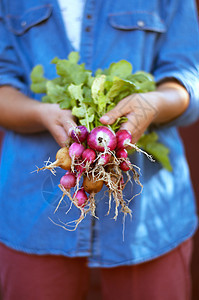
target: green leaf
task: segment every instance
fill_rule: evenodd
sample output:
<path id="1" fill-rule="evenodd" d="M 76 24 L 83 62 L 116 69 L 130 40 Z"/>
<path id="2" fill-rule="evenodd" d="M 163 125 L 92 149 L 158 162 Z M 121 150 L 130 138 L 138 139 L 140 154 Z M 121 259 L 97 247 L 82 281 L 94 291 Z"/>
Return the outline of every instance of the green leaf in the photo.
<path id="1" fill-rule="evenodd" d="M 107 96 L 110 100 L 111 101 L 115 100 L 113 99 L 120 96 L 120 94 L 125 93 L 125 96 L 132 94 L 135 89 L 135 84 L 127 80 L 119 79 L 116 76 L 113 81 L 113 83 L 110 89 L 107 94 Z M 123 96 L 119 98 L 121 99 L 120 100 L 125 97 Z M 118 101 L 114 101 L 116 105 L 118 102 Z"/>
<path id="2" fill-rule="evenodd" d="M 54 83 L 53 81 L 48 81 L 46 85 L 47 90 L 47 94 L 50 98 L 51 99 L 51 103 L 62 103 L 62 108 L 67 108 L 67 109 L 71 107 L 70 100 L 71 99 L 69 94 L 67 90 L 67 87 L 63 87 Z"/>
<path id="3" fill-rule="evenodd" d="M 59 60 L 59 58 L 58 57 L 54 57 L 51 62 L 53 64 L 57 64 Z"/>
<path id="4" fill-rule="evenodd" d="M 86 114 L 86 108 L 81 106 L 81 107 L 74 106 L 72 109 L 72 114 L 78 118 L 84 118 Z"/>
<path id="5" fill-rule="evenodd" d="M 45 103 L 54 103 L 52 102 L 50 97 L 46 95 L 45 94 L 42 98 L 42 102 Z"/>
<path id="6" fill-rule="evenodd" d="M 148 153 L 152 155 L 164 168 L 171 172 L 172 171 L 172 167 L 169 158 L 169 150 L 166 146 L 159 142 L 158 141 L 158 136 L 155 132 L 151 132 L 153 133 L 146 134 L 141 137 L 138 142 L 137 145 Z"/>
<path id="7" fill-rule="evenodd" d="M 172 171 L 172 167 L 169 158 L 169 149 L 165 146 L 162 144 L 158 142 L 154 142 L 156 143 L 149 143 L 146 148 L 145 150 L 150 154 L 166 169 L 171 172 Z"/>
<path id="8" fill-rule="evenodd" d="M 82 84 L 78 85 L 70 84 L 68 87 L 68 91 L 71 97 L 72 98 L 73 98 L 80 101 L 81 103 L 83 99 L 83 95 Z"/>
<path id="9" fill-rule="evenodd" d="M 92 116 L 88 116 L 88 119 L 80 119 L 80 124 L 86 126 L 88 129 L 88 123 L 92 123 L 94 119 L 94 115 L 90 115 Z"/>
<path id="10" fill-rule="evenodd" d="M 31 78 L 32 83 L 39 83 L 43 81 L 47 81 L 46 80 L 44 77 L 44 70 L 42 65 L 38 65 L 34 67 L 32 71 L 30 76 Z"/>
<path id="11" fill-rule="evenodd" d="M 99 96 L 103 94 L 104 90 L 104 84 L 106 80 L 106 75 L 102 75 L 100 76 L 95 78 L 91 87 L 91 94 L 95 104 L 99 103 L 98 102 Z"/>
<path id="12" fill-rule="evenodd" d="M 80 58 L 79 53 L 74 51 L 70 52 L 70 54 L 68 56 L 68 60 L 73 64 L 77 64 Z"/>
<path id="13" fill-rule="evenodd" d="M 128 118 L 126 117 L 121 117 L 117 119 L 115 123 L 111 125 L 112 130 L 115 132 L 118 130 L 119 130 L 120 127 L 122 123 L 124 123 L 128 121 Z"/>
<path id="14" fill-rule="evenodd" d="M 44 81 L 42 82 L 36 83 L 32 83 L 30 87 L 33 92 L 36 93 L 40 93 L 38 94 L 45 93 L 46 93 L 46 81 Z"/>
<path id="15" fill-rule="evenodd" d="M 144 93 L 145 92 L 154 91 L 155 89 L 156 88 L 154 79 L 152 75 L 146 72 L 140 71 L 133 74 L 129 75 L 127 79 L 131 82 L 134 83 L 135 87 L 135 92 L 140 92 Z"/>
<path id="16" fill-rule="evenodd" d="M 113 76 L 117 76 L 121 78 L 125 78 L 131 74 L 132 72 L 132 67 L 131 63 L 125 60 L 122 60 L 116 63 L 112 63 L 109 68 L 108 70 L 108 74 Z"/>
<path id="17" fill-rule="evenodd" d="M 139 140 L 139 143 L 143 146 L 145 147 L 148 143 L 156 142 L 158 140 L 158 136 L 156 132 L 152 131 L 154 132 L 146 133 L 148 134 L 143 134 Z"/>
<path id="18" fill-rule="evenodd" d="M 100 69 L 97 69 L 95 73 L 95 77 L 99 76 L 100 75 L 104 74 L 103 70 L 99 68 Z"/>
<path id="19" fill-rule="evenodd" d="M 30 75 L 31 81 L 32 81 L 31 86 L 31 90 L 35 93 L 46 93 L 46 84 L 47 80 L 44 76 L 44 72 L 43 67 L 42 65 L 38 65 L 34 67 Z"/>

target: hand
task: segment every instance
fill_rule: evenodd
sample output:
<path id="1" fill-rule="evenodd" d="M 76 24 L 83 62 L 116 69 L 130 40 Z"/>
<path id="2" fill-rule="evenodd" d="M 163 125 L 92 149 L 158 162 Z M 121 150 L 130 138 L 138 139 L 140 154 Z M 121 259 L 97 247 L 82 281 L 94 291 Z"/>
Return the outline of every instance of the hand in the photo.
<path id="1" fill-rule="evenodd" d="M 166 81 L 162 83 L 158 86 L 156 91 L 147 93 L 133 94 L 121 100 L 116 106 L 116 107 L 103 116 L 100 120 L 104 125 L 112 124 L 120 117 L 125 116 L 129 119 L 127 122 L 122 124 L 121 129 L 125 129 L 130 131 L 132 135 L 132 142 L 136 143 L 151 123 L 157 124 L 161 124 L 169 122 L 173 120 L 179 116 L 184 113 L 188 106 L 190 101 L 188 92 L 180 83 L 173 79 Z"/>
<path id="2" fill-rule="evenodd" d="M 60 108 L 58 104 L 53 104 L 41 103 L 40 106 L 39 111 L 40 121 L 45 128 L 50 132 L 57 142 L 61 147 L 65 146 L 68 139 L 69 140 L 70 138 L 70 133 L 73 128 L 77 126 L 75 122 L 75 118 L 72 114 L 70 110 L 64 110 Z"/>
<path id="3" fill-rule="evenodd" d="M 109 125 L 107 124 L 112 124 L 120 117 L 124 116 L 128 118 L 128 121 L 122 124 L 120 129 L 125 129 L 131 132 L 132 136 L 132 143 L 136 143 L 145 131 L 149 125 L 153 122 L 157 114 L 157 108 L 153 99 L 157 97 L 156 92 L 150 92 L 143 94 L 134 94 L 127 97 L 121 100 L 116 106 L 116 107 L 104 115 L 100 120 L 104 124 Z"/>

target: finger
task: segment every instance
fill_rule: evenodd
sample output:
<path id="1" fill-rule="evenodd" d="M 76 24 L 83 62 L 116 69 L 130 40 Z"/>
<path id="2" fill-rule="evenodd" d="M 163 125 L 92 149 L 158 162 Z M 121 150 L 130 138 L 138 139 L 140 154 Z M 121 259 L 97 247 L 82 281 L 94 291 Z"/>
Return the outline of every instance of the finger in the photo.
<path id="1" fill-rule="evenodd" d="M 71 111 L 69 110 L 65 110 L 67 111 L 63 111 L 62 124 L 68 136 L 70 137 L 71 135 L 72 130 L 76 128 L 77 126 L 77 124 L 75 122 L 76 118 L 73 116 Z"/>
<path id="2" fill-rule="evenodd" d="M 51 133 L 56 141 L 60 146 L 61 147 L 67 146 L 66 145 L 67 141 L 69 138 L 69 137 L 65 130 L 62 126 L 58 125 L 56 125 L 51 132 Z"/>
<path id="3" fill-rule="evenodd" d="M 144 127 L 139 123 L 138 123 L 134 112 L 130 113 L 125 116 L 128 118 L 128 121 L 122 124 L 120 128 L 125 130 L 130 131 L 130 132 L 132 136 L 132 142 L 135 143 L 137 142 L 144 132 L 146 128 Z"/>
<path id="4" fill-rule="evenodd" d="M 63 126 L 68 136 L 70 137 L 71 135 L 72 130 L 74 130 L 77 126 L 77 125 L 74 121 L 70 119 L 71 120 L 69 120 L 65 122 L 64 122 Z"/>
<path id="5" fill-rule="evenodd" d="M 118 103 L 115 107 L 100 118 L 100 122 L 104 124 L 112 124 L 119 118 L 126 115 L 132 111 L 132 107 L 130 100 L 131 100 L 130 97 L 126 97 Z"/>

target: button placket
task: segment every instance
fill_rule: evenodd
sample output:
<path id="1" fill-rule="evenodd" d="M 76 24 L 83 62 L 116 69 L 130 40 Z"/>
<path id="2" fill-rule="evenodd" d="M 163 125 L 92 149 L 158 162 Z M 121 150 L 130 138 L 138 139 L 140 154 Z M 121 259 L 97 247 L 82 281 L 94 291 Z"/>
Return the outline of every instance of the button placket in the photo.
<path id="1" fill-rule="evenodd" d="M 81 43 L 83 46 L 83 52 L 81 55 L 82 60 L 86 65 L 87 68 L 90 69 L 92 64 L 93 46 L 93 42 L 94 36 L 93 38 L 94 22 L 94 14 L 95 0 L 88 0 L 86 4 L 84 16 L 82 24 L 82 35 L 81 39 L 82 39 Z"/>

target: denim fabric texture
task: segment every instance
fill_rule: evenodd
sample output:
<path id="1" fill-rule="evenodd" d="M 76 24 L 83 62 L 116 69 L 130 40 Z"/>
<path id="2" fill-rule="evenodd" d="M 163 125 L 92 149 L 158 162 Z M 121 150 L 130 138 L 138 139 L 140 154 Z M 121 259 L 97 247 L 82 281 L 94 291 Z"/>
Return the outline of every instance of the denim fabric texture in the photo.
<path id="1" fill-rule="evenodd" d="M 54 215 L 54 211 L 61 195 L 57 187 L 60 177 L 64 172 L 58 169 L 56 177 L 49 172 L 32 172 L 49 158 L 53 160 L 59 147 L 49 133 L 29 134 L 19 134 L 8 130 L 4 139 L 0 172 L 0 241 L 11 248 L 28 253 L 43 254 L 59 254 L 71 257 L 87 255 L 90 267 L 110 267 L 140 263 L 160 256 L 174 248 L 194 234 L 197 227 L 197 219 L 194 196 L 183 146 L 176 127 L 190 124 L 198 119 L 199 111 L 199 76 L 198 72 L 199 56 L 199 33 L 195 6 L 193 0 L 153 0 L 149 1 L 141 0 L 124 1 L 118 0 L 87 0 L 83 18 L 80 51 L 81 62 L 94 72 L 98 68 L 106 68 L 113 62 L 125 59 L 131 62 L 135 71 L 142 70 L 153 73 L 157 82 L 169 78 L 175 78 L 185 86 L 190 95 L 190 105 L 184 114 L 175 120 L 163 126 L 156 128 L 160 141 L 170 148 L 170 157 L 173 168 L 173 172 L 168 172 L 157 163 L 150 162 L 145 156 L 138 153 L 131 156 L 131 161 L 141 168 L 141 181 L 144 187 L 142 194 L 131 200 L 132 219 L 128 216 L 124 219 L 122 214 L 118 215 L 117 222 L 113 220 L 114 206 L 110 215 L 106 216 L 108 208 L 108 196 L 104 189 L 96 195 L 98 220 L 88 215 L 79 225 L 76 231 L 67 231 L 52 222 L 63 224 L 78 218 L 78 212 L 74 207 L 66 214 L 70 204 L 67 200 Z M 41 100 L 41 95 L 35 95 L 30 90 L 30 72 L 35 65 L 40 64 L 44 66 L 46 76 L 50 79 L 56 76 L 55 66 L 49 62 L 56 56 L 66 58 L 69 53 L 74 50 L 67 37 L 57 0 L 18 0 L 1 0 L 0 5 L 0 85 L 11 85 L 37 101 Z M 133 190 L 129 184 L 125 196 L 128 200 L 141 189 L 134 184 Z"/>

